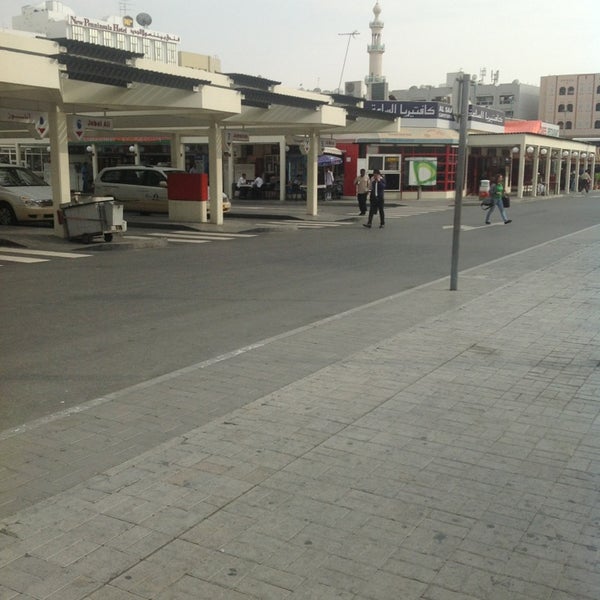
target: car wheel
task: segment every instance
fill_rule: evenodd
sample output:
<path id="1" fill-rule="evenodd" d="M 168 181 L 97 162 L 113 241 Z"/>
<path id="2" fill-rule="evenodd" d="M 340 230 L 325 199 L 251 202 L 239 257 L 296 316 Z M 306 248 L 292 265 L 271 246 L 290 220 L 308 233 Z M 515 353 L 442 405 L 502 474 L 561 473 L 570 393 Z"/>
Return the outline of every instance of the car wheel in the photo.
<path id="1" fill-rule="evenodd" d="M 12 208 L 9 204 L 2 202 L 0 205 L 0 225 L 8 226 L 17 224 L 17 222 L 15 214 Z"/>

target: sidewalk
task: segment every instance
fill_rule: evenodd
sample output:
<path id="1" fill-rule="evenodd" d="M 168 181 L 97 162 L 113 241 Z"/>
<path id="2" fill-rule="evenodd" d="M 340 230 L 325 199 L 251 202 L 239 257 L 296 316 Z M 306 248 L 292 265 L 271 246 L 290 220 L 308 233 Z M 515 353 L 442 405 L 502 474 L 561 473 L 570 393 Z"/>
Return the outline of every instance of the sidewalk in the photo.
<path id="1" fill-rule="evenodd" d="M 458 292 L 449 292 L 446 278 L 147 382 L 0 435 L 0 599 L 180 600 L 323 599 L 366 600 L 599 600 L 600 591 L 600 225 L 461 273 Z"/>

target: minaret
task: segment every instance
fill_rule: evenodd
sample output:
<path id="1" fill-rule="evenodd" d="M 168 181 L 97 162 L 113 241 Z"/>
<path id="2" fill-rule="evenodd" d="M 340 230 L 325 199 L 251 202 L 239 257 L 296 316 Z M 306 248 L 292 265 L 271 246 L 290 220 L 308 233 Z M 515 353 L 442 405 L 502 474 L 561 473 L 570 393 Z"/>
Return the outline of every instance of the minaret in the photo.
<path id="1" fill-rule="evenodd" d="M 370 99 L 387 100 L 387 90 L 385 90 L 385 78 L 382 73 L 382 59 L 385 47 L 381 40 L 381 35 L 384 25 L 383 21 L 380 20 L 381 8 L 378 0 L 372 10 L 376 18 L 369 24 L 372 34 L 371 44 L 368 45 L 367 49 L 369 56 L 369 74 L 365 79 L 368 90 L 368 96 Z M 372 84 L 381 84 L 374 88 Z"/>

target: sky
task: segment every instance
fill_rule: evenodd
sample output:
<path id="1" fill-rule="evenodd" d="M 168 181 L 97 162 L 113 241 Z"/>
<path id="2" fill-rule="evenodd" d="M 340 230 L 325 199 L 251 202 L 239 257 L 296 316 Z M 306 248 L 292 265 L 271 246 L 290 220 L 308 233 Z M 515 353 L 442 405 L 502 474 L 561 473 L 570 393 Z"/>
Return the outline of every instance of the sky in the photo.
<path id="1" fill-rule="evenodd" d="M 431 0 L 422 3 L 399 0 L 379 0 L 383 22 L 382 41 L 385 45 L 382 68 L 391 92 L 412 86 L 445 84 L 447 73 L 462 71 L 476 76 L 485 83 L 491 83 L 491 73 L 498 71 L 498 83 L 508 83 L 518 79 L 523 84 L 539 85 L 541 76 L 574 73 L 600 73 L 600 36 L 596 31 L 600 22 L 600 1 L 592 0 Z M 364 80 L 369 68 L 367 46 L 371 41 L 369 22 L 373 20 L 375 0 L 211 0 L 105 0 L 101 3 L 90 0 L 69 0 L 64 3 L 79 16 L 96 18 L 124 14 L 122 7 L 133 17 L 144 11 L 153 18 L 149 29 L 181 36 L 181 50 L 219 57 L 223 71 L 264 77 L 294 88 L 336 90 L 340 82 Z M 12 28 L 12 16 L 18 15 L 25 4 L 41 4 L 35 1 L 0 0 L 0 27 Z M 342 35 L 355 31 L 359 34 L 353 37 Z"/>

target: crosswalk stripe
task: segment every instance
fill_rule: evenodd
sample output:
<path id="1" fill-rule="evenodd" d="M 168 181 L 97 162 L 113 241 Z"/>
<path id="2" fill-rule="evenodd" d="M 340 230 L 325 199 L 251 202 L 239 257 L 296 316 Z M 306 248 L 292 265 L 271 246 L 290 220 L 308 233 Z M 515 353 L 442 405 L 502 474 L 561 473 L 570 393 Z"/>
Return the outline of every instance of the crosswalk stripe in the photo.
<path id="1" fill-rule="evenodd" d="M 23 263 L 32 263 L 47 262 L 49 259 L 31 258 L 22 256 L 0 255 L 0 261 L 5 261 Z"/>
<path id="2" fill-rule="evenodd" d="M 208 243 L 213 240 L 194 239 L 184 238 L 166 238 L 168 242 L 179 243 L 197 244 Z"/>
<path id="3" fill-rule="evenodd" d="M 231 233 L 219 232 L 193 231 L 180 230 L 176 230 L 171 233 L 180 234 L 191 235 L 196 236 L 196 235 L 216 237 L 239 238 L 247 238 L 256 237 L 256 234 Z"/>
<path id="4" fill-rule="evenodd" d="M 80 254 L 74 253 L 53 251 L 33 250 L 29 249 L 7 248 L 0 248 L 0 253 L 5 253 L 30 255 L 35 255 L 53 257 L 70 258 L 68 259 L 76 258 L 89 257 L 92 255 L 86 254 Z M 2 258 L 4 254 L 0 254 L 0 258 Z"/>
<path id="5" fill-rule="evenodd" d="M 188 234 L 166 233 L 152 233 L 148 235 L 155 237 L 167 238 L 168 240 L 191 241 L 227 241 L 235 238 L 222 236 L 220 237 L 214 237 L 207 235 L 192 235 Z"/>
<path id="6" fill-rule="evenodd" d="M 334 227 L 338 227 L 346 225 L 351 225 L 351 223 L 345 222 L 333 222 L 305 221 L 295 221 L 284 220 L 280 221 L 270 221 L 264 222 L 265 224 L 276 225 L 285 225 L 292 226 L 298 228 L 315 228 Z"/>

